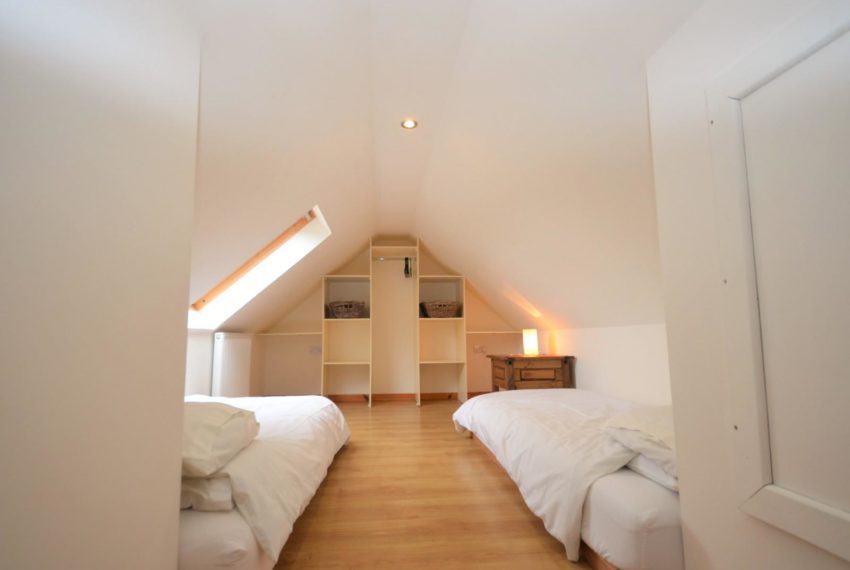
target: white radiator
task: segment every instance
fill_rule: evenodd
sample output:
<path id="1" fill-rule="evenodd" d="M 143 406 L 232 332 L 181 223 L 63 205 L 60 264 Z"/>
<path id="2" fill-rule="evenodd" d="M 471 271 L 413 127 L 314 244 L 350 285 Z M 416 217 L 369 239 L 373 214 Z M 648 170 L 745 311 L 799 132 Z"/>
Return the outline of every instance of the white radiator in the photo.
<path id="1" fill-rule="evenodd" d="M 215 333 L 214 338 L 212 373 L 212 396 L 235 397 L 249 396 L 250 391 L 250 381 L 252 346 L 253 335 L 237 333 Z"/>

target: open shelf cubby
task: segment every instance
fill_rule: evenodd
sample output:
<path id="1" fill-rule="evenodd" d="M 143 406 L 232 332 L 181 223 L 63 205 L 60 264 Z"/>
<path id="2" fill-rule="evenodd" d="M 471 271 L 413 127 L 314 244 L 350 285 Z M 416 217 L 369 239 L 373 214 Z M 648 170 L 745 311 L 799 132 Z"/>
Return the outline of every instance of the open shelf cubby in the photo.
<path id="1" fill-rule="evenodd" d="M 466 362 L 466 345 L 463 319 L 420 319 L 419 340 L 419 363 L 438 362 Z"/>
<path id="2" fill-rule="evenodd" d="M 420 276 L 419 281 L 419 302 L 421 307 L 423 303 L 438 301 L 449 301 L 459 303 L 459 309 L 455 317 L 443 318 L 436 318 L 436 320 L 449 320 L 453 318 L 458 320 L 462 320 L 464 316 L 464 282 L 463 277 L 457 276 Z M 420 308 L 420 319 L 430 319 L 425 312 L 424 307 Z"/>
<path id="3" fill-rule="evenodd" d="M 324 323 L 325 331 L 323 352 L 325 364 L 344 363 L 369 363 L 371 359 L 371 341 L 369 328 L 370 326 L 369 319 L 326 319 Z"/>
<path id="4" fill-rule="evenodd" d="M 366 394 L 371 401 L 371 368 L 369 363 L 326 363 L 323 367 L 323 389 L 325 394 L 343 395 Z"/>
<path id="5" fill-rule="evenodd" d="M 354 301 L 363 302 L 365 305 L 365 311 L 360 318 L 369 318 L 371 311 L 370 276 L 340 275 L 330 275 L 325 277 L 324 282 L 324 318 L 329 319 L 334 317 L 328 306 L 330 302 Z"/>

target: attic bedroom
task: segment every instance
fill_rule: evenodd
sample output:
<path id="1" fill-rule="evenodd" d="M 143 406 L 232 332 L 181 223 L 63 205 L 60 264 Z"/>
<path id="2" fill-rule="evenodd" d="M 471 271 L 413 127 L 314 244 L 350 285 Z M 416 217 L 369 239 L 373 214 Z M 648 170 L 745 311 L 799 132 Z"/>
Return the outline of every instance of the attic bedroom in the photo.
<path id="1" fill-rule="evenodd" d="M 850 4 L 845 0 L 529 0 L 268 0 L 181 2 L 11 0 L 0 4 L 0 284 L 2 290 L 0 569 L 254 570 L 372 568 L 544 568 L 608 570 L 850 569 L 850 390 L 844 356 L 850 337 L 850 161 Z"/>

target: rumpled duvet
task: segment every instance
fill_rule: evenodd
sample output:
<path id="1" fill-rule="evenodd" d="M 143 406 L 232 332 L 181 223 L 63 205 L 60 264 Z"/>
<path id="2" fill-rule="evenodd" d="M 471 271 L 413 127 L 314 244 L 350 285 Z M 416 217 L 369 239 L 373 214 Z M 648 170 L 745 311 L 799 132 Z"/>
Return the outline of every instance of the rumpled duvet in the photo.
<path id="1" fill-rule="evenodd" d="M 607 417 L 634 407 L 633 403 L 578 389 L 548 389 L 504 391 L 477 396 L 464 403 L 453 416 L 456 429 L 462 432 L 469 429 L 491 451 L 517 485 L 528 507 L 542 519 L 548 532 L 564 544 L 568 559 L 575 561 L 579 559 L 581 536 L 582 508 L 589 488 L 596 480 L 625 466 L 636 454 L 608 436 L 602 427 Z"/>

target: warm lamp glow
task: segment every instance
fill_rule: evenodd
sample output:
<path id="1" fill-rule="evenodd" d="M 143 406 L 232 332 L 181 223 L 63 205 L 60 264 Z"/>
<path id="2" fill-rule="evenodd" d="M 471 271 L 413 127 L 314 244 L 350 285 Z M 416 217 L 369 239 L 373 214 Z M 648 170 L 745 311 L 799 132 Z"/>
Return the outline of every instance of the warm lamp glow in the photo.
<path id="1" fill-rule="evenodd" d="M 539 319 L 543 314 L 535 307 L 523 296 L 517 291 L 510 286 L 504 285 L 502 293 L 505 297 L 531 316 L 535 319 Z"/>
<path id="2" fill-rule="evenodd" d="M 529 356 L 538 356 L 539 354 L 538 336 L 537 329 L 522 329 L 523 337 L 523 345 L 524 355 Z"/>
<path id="3" fill-rule="evenodd" d="M 401 122 L 402 129 L 403 128 L 409 130 L 414 129 L 418 126 L 418 122 L 415 119 L 409 118 L 405 119 Z"/>

